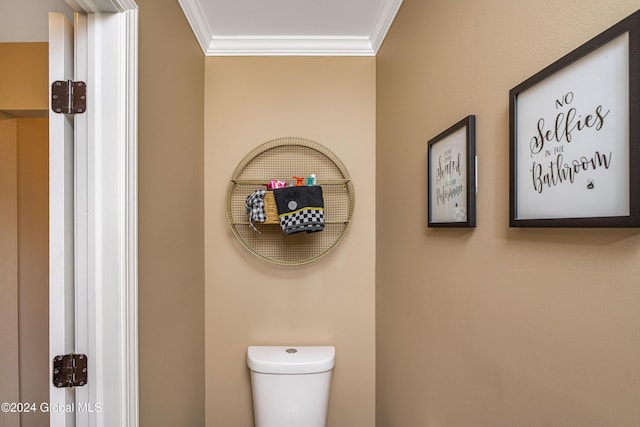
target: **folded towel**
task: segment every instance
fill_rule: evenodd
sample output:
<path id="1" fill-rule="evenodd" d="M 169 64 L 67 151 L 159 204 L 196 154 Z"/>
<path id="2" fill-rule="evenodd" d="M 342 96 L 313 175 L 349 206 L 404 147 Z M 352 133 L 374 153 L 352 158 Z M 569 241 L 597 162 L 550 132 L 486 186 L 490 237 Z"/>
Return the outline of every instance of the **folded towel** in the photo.
<path id="1" fill-rule="evenodd" d="M 324 226 L 324 205 L 321 186 L 315 185 L 313 186 L 296 186 L 273 190 L 274 197 L 276 202 L 281 228 L 286 235 L 304 231 L 309 232 L 314 232 L 323 230 Z"/>
<path id="2" fill-rule="evenodd" d="M 256 191 L 247 197 L 245 203 L 246 212 L 249 218 L 249 224 L 252 229 L 257 232 L 260 233 L 257 229 L 253 223 L 254 221 L 259 222 L 266 222 L 266 216 L 264 200 L 264 196 L 266 192 L 264 189 Z"/>

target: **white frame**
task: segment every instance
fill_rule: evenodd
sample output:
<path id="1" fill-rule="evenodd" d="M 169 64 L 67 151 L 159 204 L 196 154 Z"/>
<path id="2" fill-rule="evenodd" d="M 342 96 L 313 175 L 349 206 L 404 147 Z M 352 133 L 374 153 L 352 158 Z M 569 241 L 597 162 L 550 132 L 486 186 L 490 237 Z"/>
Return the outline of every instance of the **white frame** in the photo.
<path id="1" fill-rule="evenodd" d="M 75 351 L 74 308 L 74 233 L 74 204 L 73 175 L 74 171 L 73 134 L 73 122 L 63 115 L 50 115 L 49 123 L 49 262 L 49 358 Z M 49 77 L 51 81 L 73 79 L 74 46 L 72 25 L 63 14 L 53 14 L 49 13 Z M 50 424 L 55 427 L 68 427 L 75 421 L 72 413 L 53 409 L 64 408 L 75 403 L 75 392 L 66 388 L 58 389 L 53 386 L 53 372 L 49 370 L 50 379 L 49 408 L 39 410 L 49 411 Z"/>
<path id="2" fill-rule="evenodd" d="M 76 59 L 76 76 L 86 76 L 88 103 L 88 112 L 78 120 L 76 131 L 76 208 L 76 229 L 75 244 L 78 249 L 76 259 L 76 352 L 89 355 L 89 381 L 87 385 L 76 389 L 76 402 L 88 404 L 92 411 L 76 412 L 76 425 L 137 427 L 139 422 L 138 397 L 137 202 L 137 92 L 138 56 L 138 10 L 134 0 L 66 0 L 77 13 L 75 24 L 85 28 L 84 43 L 79 43 Z M 110 379 L 105 381 L 107 371 Z"/>

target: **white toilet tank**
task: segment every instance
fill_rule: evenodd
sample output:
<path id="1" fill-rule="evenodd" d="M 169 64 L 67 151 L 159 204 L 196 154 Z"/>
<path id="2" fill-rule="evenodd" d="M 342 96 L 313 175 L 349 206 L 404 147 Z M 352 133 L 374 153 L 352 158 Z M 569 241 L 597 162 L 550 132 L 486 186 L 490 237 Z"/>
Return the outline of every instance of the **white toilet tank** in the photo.
<path id="1" fill-rule="evenodd" d="M 249 346 L 247 352 L 247 363 L 250 370 L 254 411 L 255 427 L 325 427 L 326 423 L 332 371 L 335 365 L 335 347 L 331 346 Z"/>

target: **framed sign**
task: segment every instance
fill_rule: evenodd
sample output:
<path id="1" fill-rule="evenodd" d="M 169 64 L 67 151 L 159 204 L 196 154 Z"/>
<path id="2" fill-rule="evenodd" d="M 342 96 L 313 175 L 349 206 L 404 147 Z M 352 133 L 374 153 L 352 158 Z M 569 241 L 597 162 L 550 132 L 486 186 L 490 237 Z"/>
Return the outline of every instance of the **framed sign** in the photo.
<path id="1" fill-rule="evenodd" d="M 640 227 L 640 87 L 640 11 L 610 28 L 517 86 L 510 91 L 510 227 Z"/>
<path id="2" fill-rule="evenodd" d="M 476 171 L 475 138 L 475 115 L 470 115 L 432 139 L 428 141 L 428 227 L 475 227 Z"/>

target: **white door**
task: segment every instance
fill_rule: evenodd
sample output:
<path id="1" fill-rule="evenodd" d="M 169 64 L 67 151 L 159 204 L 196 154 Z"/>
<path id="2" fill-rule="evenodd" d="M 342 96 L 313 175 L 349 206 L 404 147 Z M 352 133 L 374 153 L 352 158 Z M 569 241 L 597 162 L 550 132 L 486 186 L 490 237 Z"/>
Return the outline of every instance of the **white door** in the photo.
<path id="1" fill-rule="evenodd" d="M 56 356 L 75 352 L 75 337 L 74 316 L 75 306 L 74 273 L 75 267 L 74 252 L 74 116 L 49 112 L 49 212 L 50 230 L 49 253 L 50 260 L 49 307 L 49 326 L 50 332 L 49 355 L 50 363 Z M 63 14 L 49 13 L 49 82 L 73 80 L 74 37 L 72 25 Z M 71 388 L 55 388 L 52 382 L 52 370 L 50 370 L 50 426 L 55 427 L 75 427 L 75 412 L 67 409 L 75 407 L 75 390 Z"/>
<path id="2" fill-rule="evenodd" d="M 50 213 L 50 342 L 49 349 L 51 362 L 58 355 L 77 353 L 90 357 L 89 369 L 97 367 L 95 352 L 91 352 L 88 345 L 89 333 L 88 327 L 90 316 L 88 310 L 88 253 L 89 197 L 87 114 L 70 115 L 51 111 L 49 123 L 50 143 Z M 50 92 L 55 81 L 87 81 L 87 18 L 85 14 L 76 13 L 73 26 L 63 14 L 49 13 L 49 72 Z M 50 404 L 49 408 L 50 426 L 55 427 L 89 426 L 89 417 L 101 406 L 89 403 L 91 398 L 88 387 L 76 388 L 58 388 L 50 377 Z M 89 371 L 89 376 L 95 383 L 95 376 Z"/>

